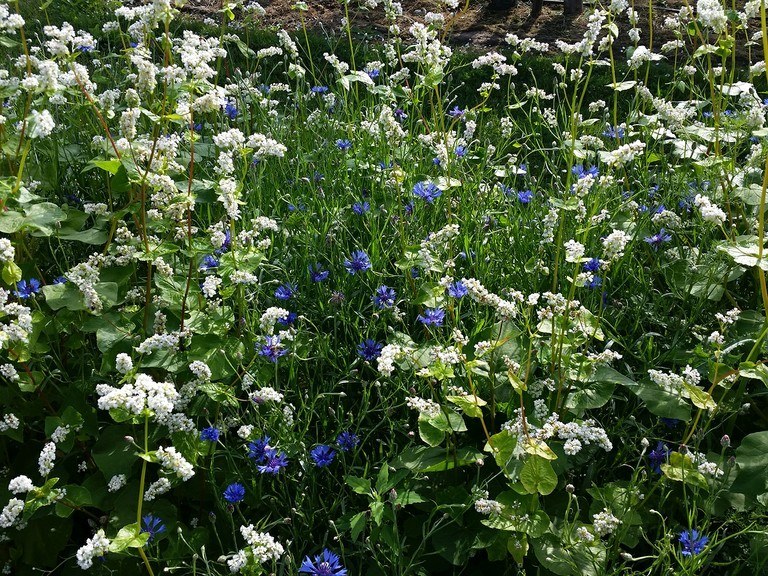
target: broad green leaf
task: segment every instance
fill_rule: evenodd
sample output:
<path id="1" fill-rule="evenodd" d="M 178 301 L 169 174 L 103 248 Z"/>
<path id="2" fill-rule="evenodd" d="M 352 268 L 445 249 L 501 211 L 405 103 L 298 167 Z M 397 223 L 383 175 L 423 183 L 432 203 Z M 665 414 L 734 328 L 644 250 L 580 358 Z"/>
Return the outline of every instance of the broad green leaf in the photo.
<path id="1" fill-rule="evenodd" d="M 763 497 L 768 494 L 768 430 L 750 434 L 745 437 L 735 452 L 737 468 L 738 472 L 736 478 L 730 488 L 730 492 L 741 493 L 751 499 Z"/>
<path id="2" fill-rule="evenodd" d="M 359 536 L 365 528 L 366 522 L 367 511 L 363 511 L 353 516 L 350 521 L 350 531 L 352 540 L 356 541 Z"/>
<path id="3" fill-rule="evenodd" d="M 345 481 L 348 486 L 350 486 L 355 493 L 365 495 L 371 495 L 371 482 L 369 479 L 352 476 L 346 476 Z"/>
<path id="4" fill-rule="evenodd" d="M 520 473 L 520 481 L 525 489 L 530 493 L 539 493 L 543 495 L 548 495 L 554 490 L 558 482 L 557 476 L 549 460 L 538 456 L 532 455 L 526 460 Z"/>
<path id="5" fill-rule="evenodd" d="M 529 437 L 523 439 L 522 446 L 526 453 L 548 460 L 553 460 L 557 459 L 557 455 L 552 450 L 544 441 L 537 438 Z"/>
<path id="6" fill-rule="evenodd" d="M 419 417 L 418 421 L 419 437 L 427 444 L 434 447 L 438 446 L 445 440 L 445 432 L 432 425 L 428 418 Z"/>
<path id="7" fill-rule="evenodd" d="M 22 278 L 22 271 L 13 261 L 9 260 L 4 263 L 2 270 L 2 278 L 5 283 L 9 285 L 13 285 L 19 282 Z"/>
<path id="8" fill-rule="evenodd" d="M 465 396 L 446 396 L 448 401 L 458 406 L 467 416 L 475 418 L 482 418 L 482 411 L 480 407 L 485 406 L 487 402 L 476 396 L 469 395 Z"/>
<path id="9" fill-rule="evenodd" d="M 706 489 L 710 488 L 705 477 L 699 471 L 689 456 L 681 454 L 678 452 L 671 452 L 668 463 L 662 464 L 660 467 L 664 476 L 674 481 L 684 482 L 689 485 Z"/>
<path id="10" fill-rule="evenodd" d="M 122 527 L 116 536 L 111 541 L 109 547 L 109 551 L 114 553 L 123 551 L 128 548 L 142 548 L 147 542 L 150 535 L 148 532 L 141 532 L 138 522 Z"/>

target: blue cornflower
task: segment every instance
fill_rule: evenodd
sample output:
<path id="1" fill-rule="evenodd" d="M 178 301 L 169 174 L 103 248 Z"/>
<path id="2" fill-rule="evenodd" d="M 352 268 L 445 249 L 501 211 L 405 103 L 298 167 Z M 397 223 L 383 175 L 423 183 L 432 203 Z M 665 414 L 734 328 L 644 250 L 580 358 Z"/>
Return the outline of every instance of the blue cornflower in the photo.
<path id="1" fill-rule="evenodd" d="M 681 198 L 681 199 L 678 203 L 678 207 L 683 210 L 690 213 L 694 205 L 695 198 L 694 194 L 690 193 Z"/>
<path id="2" fill-rule="evenodd" d="M 324 268 L 321 263 L 315 263 L 314 265 L 310 265 L 308 268 L 310 275 L 311 280 L 317 283 L 325 281 L 329 276 L 330 272 Z"/>
<path id="3" fill-rule="evenodd" d="M 230 120 L 234 120 L 238 115 L 239 113 L 235 104 L 234 101 L 230 100 L 225 104 L 224 111 Z"/>
<path id="4" fill-rule="evenodd" d="M 313 178 L 314 182 L 318 183 L 323 181 L 324 179 L 324 175 L 318 171 L 314 171 Z"/>
<path id="5" fill-rule="evenodd" d="M 681 553 L 685 556 L 689 556 L 696 555 L 702 552 L 709 540 L 708 536 L 700 535 L 699 530 L 694 529 L 690 530 L 685 530 L 680 533 L 679 538 L 681 545 Z"/>
<path id="6" fill-rule="evenodd" d="M 211 255 L 207 255 L 203 258 L 199 268 L 200 270 L 205 271 L 215 268 L 219 267 L 219 260 L 215 256 Z"/>
<path id="7" fill-rule="evenodd" d="M 525 204 L 529 204 L 533 197 L 533 194 L 531 190 L 527 189 L 517 193 L 517 198 L 520 203 Z"/>
<path id="8" fill-rule="evenodd" d="M 361 250 L 357 250 L 351 254 L 349 258 L 345 259 L 344 264 L 345 267 L 348 272 L 353 275 L 359 272 L 364 272 L 371 269 L 371 263 L 367 254 Z"/>
<path id="9" fill-rule="evenodd" d="M 200 439 L 203 441 L 213 442 L 217 442 L 219 438 L 220 434 L 220 430 L 212 426 L 203 429 L 200 434 Z"/>
<path id="10" fill-rule="evenodd" d="M 318 468 L 326 467 L 330 465 L 335 458 L 336 454 L 335 450 L 331 446 L 325 445 L 320 445 L 311 450 L 310 456 Z"/>
<path id="11" fill-rule="evenodd" d="M 426 326 L 442 326 L 445 318 L 445 311 L 440 308 L 426 308 L 424 314 L 417 317 L 417 320 Z"/>
<path id="12" fill-rule="evenodd" d="M 257 466 L 258 471 L 263 474 L 269 474 L 276 475 L 284 468 L 288 465 L 288 461 L 284 452 L 279 453 L 274 449 L 270 449 L 265 452 L 262 465 Z"/>
<path id="13" fill-rule="evenodd" d="M 433 165 L 437 166 L 441 166 L 441 161 L 439 157 L 434 157 L 432 161 Z"/>
<path id="14" fill-rule="evenodd" d="M 83 53 L 87 53 L 90 52 L 94 50 L 94 46 L 90 45 L 81 45 L 75 48 Z"/>
<path id="15" fill-rule="evenodd" d="M 337 139 L 335 143 L 336 147 L 343 151 L 346 151 L 350 149 L 352 145 L 351 141 L 347 139 Z"/>
<path id="16" fill-rule="evenodd" d="M 395 118 L 399 121 L 401 121 L 408 118 L 408 116 L 406 112 L 400 108 L 397 108 L 394 112 L 394 114 Z"/>
<path id="17" fill-rule="evenodd" d="M 329 88 L 326 86 L 314 86 L 311 88 L 311 92 L 315 94 L 323 94 L 327 92 L 328 92 Z"/>
<path id="18" fill-rule="evenodd" d="M 468 290 L 462 281 L 456 281 L 448 286 L 447 290 L 449 295 L 454 298 L 460 299 L 468 294 Z"/>
<path id="19" fill-rule="evenodd" d="M 59 284 L 63 284 L 67 282 L 67 281 L 66 277 L 62 276 L 59 276 L 53 280 L 53 284 L 55 285 Z"/>
<path id="20" fill-rule="evenodd" d="M 439 197 L 441 196 L 442 192 L 435 184 L 429 181 L 422 181 L 414 185 L 413 190 L 413 194 L 431 204 Z"/>
<path id="21" fill-rule="evenodd" d="M 283 326 L 289 326 L 293 324 L 298 317 L 298 313 L 290 311 L 286 317 L 278 318 L 277 322 Z"/>
<path id="22" fill-rule="evenodd" d="M 226 252 L 230 249 L 231 243 L 231 231 L 228 227 L 224 232 L 225 237 L 223 242 L 220 248 L 214 250 L 214 254 L 220 255 Z"/>
<path id="23" fill-rule="evenodd" d="M 385 285 L 382 285 L 377 288 L 372 300 L 376 308 L 381 309 L 392 307 L 394 305 L 397 295 L 394 289 Z"/>
<path id="24" fill-rule="evenodd" d="M 455 152 L 456 156 L 460 158 L 465 156 L 467 151 L 466 147 L 462 146 L 457 146 Z"/>
<path id="25" fill-rule="evenodd" d="M 671 235 L 667 234 L 663 227 L 657 234 L 644 238 L 644 241 L 650 245 L 654 250 L 658 250 L 658 249 L 662 244 L 671 240 Z"/>
<path id="26" fill-rule="evenodd" d="M 367 201 L 363 201 L 361 202 L 357 202 L 352 205 L 352 210 L 355 214 L 359 215 L 363 215 L 370 210 L 370 203 Z"/>
<path id="27" fill-rule="evenodd" d="M 621 126 L 614 128 L 609 124 L 602 134 L 608 138 L 614 138 L 623 139 L 625 135 L 625 129 Z"/>
<path id="28" fill-rule="evenodd" d="M 447 114 L 453 118 L 460 118 L 464 116 L 465 112 L 465 111 L 459 108 L 458 105 L 455 105 L 454 108 L 449 111 Z"/>
<path id="29" fill-rule="evenodd" d="M 196 132 L 201 132 L 203 127 L 203 123 L 195 123 L 193 127 L 193 130 Z"/>
<path id="30" fill-rule="evenodd" d="M 275 291 L 274 296 L 280 300 L 288 300 L 294 297 L 297 293 L 298 289 L 296 284 L 286 283 L 280 285 Z"/>
<path id="31" fill-rule="evenodd" d="M 146 543 L 151 543 L 154 539 L 156 535 L 160 534 L 166 531 L 166 527 L 160 518 L 154 517 L 151 513 L 142 517 L 142 526 L 139 533 L 148 533 L 149 537 Z"/>
<path id="32" fill-rule="evenodd" d="M 327 549 L 324 549 L 321 554 L 314 557 L 314 561 L 307 555 L 299 569 L 299 573 L 303 573 L 312 574 L 316 576 L 347 576 L 347 570 L 341 564 L 338 556 Z"/>
<path id="33" fill-rule="evenodd" d="M 588 272 L 595 272 L 599 271 L 601 263 L 599 258 L 594 257 L 589 260 L 583 264 L 583 271 Z"/>
<path id="34" fill-rule="evenodd" d="M 372 339 L 366 339 L 357 346 L 357 354 L 367 361 L 373 361 L 379 357 L 384 346 Z"/>
<path id="35" fill-rule="evenodd" d="M 585 286 L 590 289 L 593 289 L 598 288 L 602 286 L 602 278 L 598 276 L 594 276 L 591 281 L 586 284 Z"/>
<path id="36" fill-rule="evenodd" d="M 663 442 L 659 441 L 656 448 L 648 453 L 649 462 L 653 471 L 660 475 L 662 473 L 660 466 L 667 462 L 670 453 L 669 449 Z"/>
<path id="37" fill-rule="evenodd" d="M 264 460 L 266 453 L 270 448 L 269 443 L 271 439 L 268 435 L 248 444 L 249 451 L 247 456 L 252 459 L 257 463 L 260 463 Z"/>
<path id="38" fill-rule="evenodd" d="M 342 452 L 352 451 L 360 442 L 359 437 L 355 434 L 347 431 L 343 431 L 337 436 L 336 442 Z"/>
<path id="39" fill-rule="evenodd" d="M 246 492 L 245 488 L 242 484 L 238 483 L 232 483 L 227 487 L 223 493 L 225 500 L 233 504 L 237 503 L 243 500 Z"/>
<path id="40" fill-rule="evenodd" d="M 25 299 L 29 298 L 35 294 L 39 292 L 41 286 L 40 281 L 35 278 L 33 278 L 28 281 L 26 280 L 22 280 L 17 283 L 14 293 L 17 297 L 21 299 Z"/>
<path id="41" fill-rule="evenodd" d="M 599 175 L 599 171 L 597 167 L 593 165 L 588 166 L 586 169 L 582 163 L 577 165 L 573 166 L 571 170 L 572 174 L 576 175 L 578 179 L 581 179 L 588 176 L 596 177 Z"/>
<path id="42" fill-rule="evenodd" d="M 265 344 L 261 345 L 259 351 L 259 355 L 264 356 L 272 362 L 277 363 L 278 359 L 288 353 L 287 349 L 282 347 L 279 336 L 267 336 Z"/>
<path id="43" fill-rule="evenodd" d="M 366 69 L 366 74 L 370 77 L 368 78 L 374 79 L 378 78 L 380 74 L 380 70 L 375 68 L 373 69 Z"/>
<path id="44" fill-rule="evenodd" d="M 660 417 L 660 421 L 667 427 L 672 429 L 676 429 L 680 424 L 681 420 L 677 419 L 664 417 Z"/>

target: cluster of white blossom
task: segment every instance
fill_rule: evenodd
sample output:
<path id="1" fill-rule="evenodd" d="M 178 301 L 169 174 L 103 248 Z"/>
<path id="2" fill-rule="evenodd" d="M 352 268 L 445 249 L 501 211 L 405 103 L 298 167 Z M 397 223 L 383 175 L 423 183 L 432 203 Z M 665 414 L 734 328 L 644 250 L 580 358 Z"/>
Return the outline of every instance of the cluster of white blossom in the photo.
<path id="1" fill-rule="evenodd" d="M 604 508 L 602 511 L 593 515 L 593 525 L 595 533 L 602 537 L 612 534 L 618 527 L 622 521 L 615 517 L 608 508 Z"/>
<path id="2" fill-rule="evenodd" d="M 24 510 L 24 501 L 17 498 L 11 498 L 0 514 L 0 528 L 9 528 L 14 526 Z"/>
<path id="3" fill-rule="evenodd" d="M 251 561 L 257 565 L 263 564 L 271 560 L 277 560 L 284 552 L 283 546 L 272 537 L 269 533 L 257 532 L 253 525 L 240 526 L 240 531 L 248 546 L 247 548 L 241 550 L 227 561 L 231 573 L 240 573 Z"/>
<path id="4" fill-rule="evenodd" d="M 26 343 L 33 329 L 32 322 L 32 316 L 30 308 L 16 302 L 9 302 L 10 292 L 0 288 L 0 318 L 4 318 L 5 322 L 0 323 L 0 350 L 7 347 L 11 342 L 19 342 Z"/>
<path id="5" fill-rule="evenodd" d="M 156 382 L 151 376 L 144 374 L 137 374 L 133 382 L 126 382 L 122 387 L 117 388 L 104 384 L 97 385 L 96 391 L 99 396 L 98 407 L 103 410 L 121 409 L 135 415 L 143 415 L 146 409 L 150 411 L 159 419 L 169 416 L 174 409 L 178 394 L 173 384 L 166 382 Z"/>
<path id="6" fill-rule="evenodd" d="M 145 491 L 144 496 L 144 501 L 151 501 L 159 496 L 168 492 L 171 488 L 171 483 L 166 477 L 162 477 L 149 485 Z"/>
<path id="7" fill-rule="evenodd" d="M 182 481 L 186 481 L 193 477 L 195 473 L 192 465 L 177 451 L 175 447 L 171 447 L 165 448 L 161 446 L 157 449 L 156 454 L 158 460 L 163 468 L 176 474 Z"/>
<path id="8" fill-rule="evenodd" d="M 93 537 L 88 539 L 84 545 L 78 549 L 76 556 L 79 567 L 84 570 L 89 569 L 93 564 L 93 559 L 102 557 L 109 551 L 110 541 L 106 536 L 104 530 L 100 529 Z"/>

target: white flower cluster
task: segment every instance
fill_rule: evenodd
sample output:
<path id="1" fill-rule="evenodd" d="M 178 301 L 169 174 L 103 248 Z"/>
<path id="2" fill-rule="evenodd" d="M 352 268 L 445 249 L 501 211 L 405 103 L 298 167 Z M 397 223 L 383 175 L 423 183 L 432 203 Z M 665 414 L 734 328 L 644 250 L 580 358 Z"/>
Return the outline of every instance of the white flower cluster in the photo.
<path id="1" fill-rule="evenodd" d="M 184 481 L 190 480 L 195 473 L 192 465 L 173 447 L 165 448 L 161 446 L 156 452 L 157 457 L 159 462 L 163 468 L 174 473 Z"/>
<path id="2" fill-rule="evenodd" d="M 431 417 L 439 415 L 441 411 L 440 405 L 432 400 L 426 399 L 415 396 L 407 398 L 407 406 L 412 409 L 417 411 L 421 414 Z"/>
<path id="3" fill-rule="evenodd" d="M 124 353 L 119 353 L 116 357 L 115 364 L 116 370 L 122 374 L 126 374 L 133 369 L 133 362 L 131 358 L 128 354 Z"/>
<path id="4" fill-rule="evenodd" d="M 615 531 L 622 522 L 614 516 L 608 508 L 604 508 L 603 511 L 593 515 L 593 522 L 594 530 L 600 537 L 609 535 Z"/>
<path id="5" fill-rule="evenodd" d="M 0 32 L 5 33 L 11 33 L 23 27 L 25 23 L 24 19 L 18 14 L 10 12 L 7 4 L 0 4 Z"/>
<path id="6" fill-rule="evenodd" d="M 7 321 L 0 324 L 0 349 L 4 348 L 11 342 L 28 342 L 28 338 L 32 331 L 32 319 L 31 310 L 27 307 L 15 302 L 9 302 L 10 293 L 0 287 L 0 318 L 8 317 Z"/>
<path id="7" fill-rule="evenodd" d="M 42 477 L 46 477 L 52 471 L 54 464 L 56 453 L 56 446 L 55 442 L 50 442 L 45 444 L 39 456 L 38 462 L 39 466 L 39 472 Z"/>
<path id="8" fill-rule="evenodd" d="M 278 392 L 274 389 L 270 387 L 263 387 L 251 394 L 251 400 L 257 404 L 261 404 L 265 402 L 269 401 L 280 404 L 283 401 L 284 395 Z"/>
<path id="9" fill-rule="evenodd" d="M 48 110 L 44 110 L 40 112 L 33 110 L 30 116 L 30 121 L 31 129 L 29 133 L 30 138 L 35 139 L 46 138 L 51 134 L 56 126 L 52 116 Z"/>
<path id="10" fill-rule="evenodd" d="M 485 515 L 495 516 L 500 514 L 503 509 L 501 504 L 497 501 L 483 498 L 484 499 L 478 499 L 475 503 L 475 510 L 479 513 Z"/>
<path id="11" fill-rule="evenodd" d="M 597 425 L 595 421 L 591 419 L 580 422 L 574 421 L 566 423 L 560 421 L 558 413 L 551 413 L 538 429 L 531 421 L 527 421 L 527 429 L 530 437 L 542 440 L 554 438 L 564 441 L 564 452 L 569 455 L 574 455 L 580 452 L 584 445 L 595 445 L 606 451 L 612 450 L 613 446 L 605 430 Z M 517 418 L 504 424 L 503 428 L 514 434 L 523 435 L 523 429 L 522 416 L 518 408 Z M 538 406 L 547 409 L 542 400 L 537 400 Z M 537 418 L 545 415 L 542 410 L 537 410 Z"/>
<path id="12" fill-rule="evenodd" d="M 461 282 L 468 289 L 468 294 L 472 300 L 484 305 L 487 305 L 495 309 L 498 316 L 502 319 L 507 320 L 516 317 L 518 312 L 518 308 L 516 303 L 512 301 L 504 299 L 497 295 L 490 292 L 477 280 L 473 278 L 462 278 Z M 515 302 L 519 303 L 524 301 L 522 293 L 515 291 L 511 291 L 510 295 Z"/>
<path id="13" fill-rule="evenodd" d="M 110 541 L 106 536 L 104 530 L 100 529 L 93 537 L 88 539 L 84 545 L 78 549 L 76 556 L 79 567 L 84 570 L 89 569 L 93 564 L 93 559 L 102 557 L 109 551 Z"/>
<path id="14" fill-rule="evenodd" d="M 4 432 L 10 429 L 14 430 L 18 429 L 20 425 L 20 420 L 15 414 L 9 413 L 4 415 L 3 419 L 0 422 L 0 432 Z"/>
<path id="15" fill-rule="evenodd" d="M 126 485 L 127 481 L 127 478 L 125 474 L 119 474 L 111 477 L 108 483 L 107 487 L 109 492 L 116 492 Z"/>
<path id="16" fill-rule="evenodd" d="M 721 226 L 726 220 L 726 215 L 724 211 L 715 204 L 713 204 L 709 198 L 701 194 L 697 194 L 694 200 L 694 204 L 699 210 L 703 220 L 714 223 Z"/>
<path id="17" fill-rule="evenodd" d="M 260 328 L 265 334 L 270 335 L 274 334 L 274 327 L 278 320 L 284 320 L 289 316 L 290 312 L 284 308 L 276 307 L 270 307 L 261 316 L 259 324 Z"/>
<path id="18" fill-rule="evenodd" d="M 100 397 L 98 401 L 98 407 L 103 410 L 122 409 L 134 415 L 142 415 L 145 410 L 151 410 L 160 421 L 170 415 L 173 410 L 178 393 L 172 383 L 164 382 L 155 382 L 150 375 L 143 374 L 137 374 L 134 383 L 128 382 L 119 389 L 105 384 L 97 384 L 96 391 Z"/>
<path id="19" fill-rule="evenodd" d="M 9 528 L 14 525 L 24 509 L 24 501 L 16 498 L 11 498 L 0 514 L 0 528 Z"/>
<path id="20" fill-rule="evenodd" d="M 11 242 L 8 238 L 0 238 L 0 262 L 12 262 L 15 257 L 15 250 Z"/>
<path id="21" fill-rule="evenodd" d="M 24 475 L 21 475 L 14 478 L 9 482 L 8 489 L 11 493 L 16 494 L 26 493 L 35 488 L 34 484 L 30 478 Z"/>
<path id="22" fill-rule="evenodd" d="M 283 546 L 272 537 L 269 533 L 257 532 L 253 525 L 240 526 L 240 531 L 248 546 L 248 548 L 241 550 L 228 560 L 228 566 L 232 574 L 239 573 L 242 569 L 246 567 L 251 559 L 258 565 L 263 564 L 271 560 L 277 560 L 284 552 Z"/>
<path id="23" fill-rule="evenodd" d="M 145 491 L 144 496 L 144 501 L 151 501 L 169 491 L 171 487 L 171 482 L 167 478 L 161 477 L 156 481 L 149 485 Z"/>
<path id="24" fill-rule="evenodd" d="M 576 263 L 580 262 L 584 255 L 585 251 L 585 246 L 582 244 L 574 240 L 569 240 L 564 244 L 565 252 L 565 256 L 566 262 Z"/>
<path id="25" fill-rule="evenodd" d="M 724 31 L 727 25 L 728 19 L 722 4 L 720 0 L 697 0 L 696 9 L 699 21 L 705 26 L 711 28 L 713 32 L 720 33 Z"/>
<path id="26" fill-rule="evenodd" d="M 623 256 L 625 248 L 629 242 L 630 238 L 624 231 L 618 230 L 614 230 L 602 240 L 603 250 L 603 260 L 610 262 L 616 261 Z"/>

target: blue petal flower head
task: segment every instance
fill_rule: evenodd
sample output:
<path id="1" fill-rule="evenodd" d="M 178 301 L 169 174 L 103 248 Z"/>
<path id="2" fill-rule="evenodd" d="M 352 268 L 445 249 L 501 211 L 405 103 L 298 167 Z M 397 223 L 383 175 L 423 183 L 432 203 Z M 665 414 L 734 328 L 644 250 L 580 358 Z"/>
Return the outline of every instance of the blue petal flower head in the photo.
<path id="1" fill-rule="evenodd" d="M 599 271 L 601 262 L 600 262 L 599 258 L 594 257 L 589 260 L 583 264 L 583 271 L 588 272 L 595 272 Z"/>
<path id="2" fill-rule="evenodd" d="M 396 291 L 392 288 L 385 285 L 382 285 L 377 288 L 372 300 L 375 307 L 379 309 L 383 309 L 391 307 L 395 304 L 396 296 L 397 298 Z"/>
<path id="3" fill-rule="evenodd" d="M 217 255 L 220 255 L 226 252 L 230 249 L 231 243 L 231 231 L 228 227 L 224 232 L 225 238 L 220 248 L 216 249 L 213 253 Z"/>
<path id="4" fill-rule="evenodd" d="M 413 190 L 413 194 L 431 204 L 442 195 L 442 191 L 433 183 L 429 181 L 422 181 L 414 185 Z"/>
<path id="5" fill-rule="evenodd" d="M 623 139 L 625 135 L 625 128 L 618 126 L 620 127 L 615 128 L 609 124 L 603 132 L 603 136 L 609 138 L 614 138 Z"/>
<path id="6" fill-rule="evenodd" d="M 571 170 L 572 174 L 576 175 L 578 179 L 581 179 L 588 176 L 595 178 L 599 175 L 599 171 L 597 167 L 593 165 L 585 168 L 583 164 L 579 164 L 574 166 L 573 166 Z"/>
<path id="7" fill-rule="evenodd" d="M 323 94 L 328 92 L 329 88 L 326 86 L 314 86 L 311 88 L 311 92 L 315 94 Z"/>
<path id="8" fill-rule="evenodd" d="M 142 517 L 142 525 L 139 533 L 148 533 L 149 535 L 148 543 L 150 543 L 154 540 L 155 536 L 166 531 L 166 527 L 160 518 L 154 517 L 151 513 Z"/>
<path id="9" fill-rule="evenodd" d="M 443 325 L 445 315 L 445 311 L 440 308 L 426 308 L 424 314 L 417 317 L 417 320 L 426 326 L 434 326 L 438 327 Z"/>
<path id="10" fill-rule="evenodd" d="M 359 272 L 364 272 L 371 269 L 371 263 L 367 254 L 361 250 L 357 250 L 351 254 L 349 258 L 345 259 L 344 265 L 349 274 L 353 275 Z"/>
<path id="11" fill-rule="evenodd" d="M 263 474 L 269 474 L 276 475 L 284 468 L 288 465 L 288 461 L 284 452 L 279 453 L 274 449 L 270 448 L 264 453 L 263 464 L 257 466 L 258 471 Z"/>
<path id="12" fill-rule="evenodd" d="M 357 346 L 357 352 L 360 357 L 369 362 L 377 359 L 380 355 L 383 348 L 383 345 L 372 339 L 366 339 Z"/>
<path id="13" fill-rule="evenodd" d="M 233 504 L 238 503 L 244 499 L 246 491 L 244 486 L 239 483 L 232 483 L 225 489 L 223 493 L 224 499 L 228 502 Z"/>
<path id="14" fill-rule="evenodd" d="M 335 458 L 336 454 L 335 450 L 331 446 L 325 445 L 319 445 L 311 450 L 310 457 L 318 468 L 326 467 L 330 465 Z"/>
<path id="15" fill-rule="evenodd" d="M 602 278 L 598 276 L 594 276 L 591 281 L 586 284 L 586 287 L 590 289 L 594 289 L 598 288 L 602 286 Z"/>
<path id="16" fill-rule="evenodd" d="M 355 434 L 348 431 L 343 431 L 337 436 L 336 442 L 342 452 L 347 452 L 353 450 L 360 443 L 359 437 Z"/>
<path id="17" fill-rule="evenodd" d="M 337 139 L 335 143 L 336 147 L 341 150 L 345 151 L 349 150 L 352 146 L 352 144 L 350 140 L 346 139 Z"/>
<path id="18" fill-rule="evenodd" d="M 397 108 L 394 112 L 394 114 L 395 118 L 399 121 L 401 121 L 408 118 L 408 116 L 406 112 L 400 108 Z"/>
<path id="19" fill-rule="evenodd" d="M 261 463 L 265 459 L 266 453 L 270 448 L 269 443 L 271 439 L 268 435 L 248 444 L 249 451 L 247 456 L 257 463 Z"/>
<path id="20" fill-rule="evenodd" d="M 213 442 L 217 442 L 220 436 L 220 430 L 215 427 L 211 426 L 202 430 L 200 434 L 200 438 L 202 441 Z"/>
<path id="21" fill-rule="evenodd" d="M 277 320 L 278 323 L 283 326 L 291 326 L 295 322 L 298 317 L 298 313 L 290 311 L 286 317 L 282 317 Z"/>
<path id="22" fill-rule="evenodd" d="M 668 242 L 672 239 L 671 235 L 667 234 L 663 227 L 657 234 L 644 238 L 644 241 L 650 245 L 655 251 L 665 243 Z"/>
<path id="23" fill-rule="evenodd" d="M 39 292 L 41 286 L 40 281 L 35 278 L 28 280 L 22 280 L 17 283 L 14 293 L 19 299 L 27 299 Z"/>
<path id="24" fill-rule="evenodd" d="M 531 202 L 533 195 L 532 191 L 528 189 L 517 192 L 517 198 L 520 203 L 525 205 Z"/>
<path id="25" fill-rule="evenodd" d="M 363 215 L 370 210 L 370 203 L 367 201 L 363 201 L 361 202 L 357 202 L 352 205 L 352 210 L 355 214 L 359 215 Z"/>
<path id="26" fill-rule="evenodd" d="M 447 290 L 449 295 L 450 296 L 457 299 L 461 299 L 468 294 L 468 290 L 466 286 L 460 281 L 456 281 L 448 286 Z"/>
<path id="27" fill-rule="evenodd" d="M 375 68 L 372 69 L 366 68 L 366 74 L 370 77 L 368 78 L 374 79 L 378 78 L 380 74 L 380 70 Z"/>
<path id="28" fill-rule="evenodd" d="M 294 297 L 297 293 L 298 289 L 296 284 L 286 283 L 281 285 L 276 289 L 274 294 L 277 299 L 282 300 L 288 300 Z"/>
<path id="29" fill-rule="evenodd" d="M 199 268 L 201 271 L 205 271 L 219 267 L 219 260 L 215 256 L 211 255 L 207 255 L 203 258 Z"/>
<path id="30" fill-rule="evenodd" d="M 328 549 L 324 549 L 320 555 L 316 555 L 313 560 L 307 555 L 299 569 L 299 573 L 311 574 L 317 576 L 347 576 L 347 571 L 340 562 L 339 557 Z"/>
<path id="31" fill-rule="evenodd" d="M 224 111 L 230 120 L 234 120 L 238 115 L 239 113 L 235 104 L 234 101 L 230 100 L 225 104 Z"/>
<path id="32" fill-rule="evenodd" d="M 62 276 L 59 276 L 53 280 L 53 284 L 55 285 L 59 284 L 63 284 L 67 282 L 67 281 L 66 277 Z"/>
<path id="33" fill-rule="evenodd" d="M 465 110 L 460 109 L 456 104 L 453 109 L 452 109 L 447 113 L 453 118 L 460 118 L 464 116 L 465 114 Z"/>
<path id="34" fill-rule="evenodd" d="M 265 344 L 261 345 L 259 351 L 259 355 L 264 356 L 273 363 L 277 363 L 278 359 L 288 353 L 288 350 L 282 346 L 279 336 L 267 336 Z"/>
<path id="35" fill-rule="evenodd" d="M 679 536 L 679 540 L 681 544 L 681 553 L 685 556 L 689 557 L 701 553 L 704 549 L 709 540 L 708 536 L 700 535 L 699 531 L 695 529 L 681 531 Z"/>
<path id="36" fill-rule="evenodd" d="M 455 153 L 457 157 L 461 158 L 465 156 L 467 151 L 465 146 L 457 146 Z"/>
<path id="37" fill-rule="evenodd" d="M 659 441 L 656 448 L 648 453 L 649 462 L 652 470 L 658 474 L 662 473 L 660 466 L 667 462 L 670 453 L 669 449 L 663 442 Z"/>
<path id="38" fill-rule="evenodd" d="M 324 268 L 321 263 L 316 263 L 308 267 L 310 275 L 311 280 L 317 283 L 325 281 L 329 276 L 330 272 Z"/>

